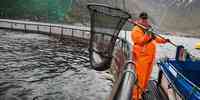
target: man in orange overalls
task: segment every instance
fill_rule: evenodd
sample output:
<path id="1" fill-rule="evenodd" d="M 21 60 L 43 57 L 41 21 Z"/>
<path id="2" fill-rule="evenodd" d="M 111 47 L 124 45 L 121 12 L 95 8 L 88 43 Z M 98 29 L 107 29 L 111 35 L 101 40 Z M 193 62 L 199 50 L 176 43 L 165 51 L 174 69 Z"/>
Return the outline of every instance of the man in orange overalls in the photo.
<path id="1" fill-rule="evenodd" d="M 141 98 L 142 93 L 144 93 L 146 88 L 147 88 L 148 82 L 149 79 L 151 74 L 155 56 L 156 49 L 155 42 L 158 43 L 166 43 L 170 40 L 157 37 L 152 34 L 150 34 L 145 30 L 147 30 L 151 27 L 149 23 L 148 22 L 148 17 L 147 13 L 144 12 L 140 14 L 139 19 L 135 21 L 130 20 L 128 21 L 136 25 L 133 27 L 131 36 L 133 41 L 134 45 L 132 49 L 133 59 L 135 63 L 135 67 L 137 78 L 137 83 L 135 87 L 133 89 L 133 100 L 140 100 Z"/>

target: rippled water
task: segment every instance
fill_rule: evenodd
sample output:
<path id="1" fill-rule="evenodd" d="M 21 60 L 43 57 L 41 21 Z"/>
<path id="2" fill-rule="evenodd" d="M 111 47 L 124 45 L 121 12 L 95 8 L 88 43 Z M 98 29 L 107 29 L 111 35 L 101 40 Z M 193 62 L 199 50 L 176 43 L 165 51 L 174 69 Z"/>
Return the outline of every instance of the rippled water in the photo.
<path id="1" fill-rule="evenodd" d="M 78 39 L 65 39 L 65 42 L 61 43 L 57 42 L 56 40 L 45 35 L 31 33 L 27 33 L 17 32 L 5 30 L 0 30 L 0 100 L 104 100 L 110 92 L 112 83 L 111 81 L 105 79 L 105 72 L 97 72 L 88 68 L 90 65 L 88 55 L 87 47 L 87 43 L 82 42 Z"/>

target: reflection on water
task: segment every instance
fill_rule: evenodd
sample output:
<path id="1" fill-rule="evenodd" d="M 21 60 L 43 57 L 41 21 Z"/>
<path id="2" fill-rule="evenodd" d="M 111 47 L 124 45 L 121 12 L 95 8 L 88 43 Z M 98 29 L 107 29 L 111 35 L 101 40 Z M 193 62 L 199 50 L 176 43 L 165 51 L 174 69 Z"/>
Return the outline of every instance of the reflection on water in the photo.
<path id="1" fill-rule="evenodd" d="M 65 42 L 61 43 L 56 42 L 55 40 L 45 35 L 28 33 L 16 32 L 4 30 L 0 30 L 0 93 L 0 100 L 104 100 L 109 93 L 111 89 L 112 82 L 104 78 L 104 72 L 99 73 L 95 71 L 87 68 L 90 66 L 87 48 L 87 44 L 76 39 L 67 39 Z"/>

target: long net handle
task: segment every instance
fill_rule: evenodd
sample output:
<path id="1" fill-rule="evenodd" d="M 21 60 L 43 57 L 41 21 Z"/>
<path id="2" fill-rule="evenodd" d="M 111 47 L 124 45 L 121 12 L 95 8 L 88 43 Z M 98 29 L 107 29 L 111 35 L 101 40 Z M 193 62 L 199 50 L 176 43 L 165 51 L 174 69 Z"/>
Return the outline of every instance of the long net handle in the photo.
<path id="1" fill-rule="evenodd" d="M 137 25 L 145 30 L 147 30 L 147 28 L 142 25 L 134 23 L 133 24 Z M 163 39 L 166 39 L 164 37 L 160 35 L 153 32 L 150 32 L 157 36 Z M 170 41 L 169 42 L 169 43 L 176 47 L 178 46 L 174 43 L 175 42 Z"/>

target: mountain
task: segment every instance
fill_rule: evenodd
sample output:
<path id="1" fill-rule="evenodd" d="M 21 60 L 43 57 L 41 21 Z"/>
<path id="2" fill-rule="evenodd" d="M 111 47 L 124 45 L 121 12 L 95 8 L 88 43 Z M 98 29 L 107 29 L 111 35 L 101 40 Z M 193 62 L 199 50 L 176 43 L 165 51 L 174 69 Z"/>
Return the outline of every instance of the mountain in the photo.
<path id="1" fill-rule="evenodd" d="M 24 0 L 1 0 L 0 7 L 0 18 L 18 19 L 23 20 L 27 20 L 44 22 L 57 23 L 64 23 L 74 25 L 84 25 L 89 26 L 90 18 L 87 7 L 86 7 L 88 3 L 92 3 L 103 4 L 122 9 L 130 13 L 133 19 L 137 18 L 138 14 L 143 11 L 147 12 L 150 16 L 150 20 L 155 27 L 162 31 L 175 32 L 188 35 L 196 36 L 200 36 L 200 12 L 199 14 L 200 8 L 200 0 Z M 131 30 L 132 25 L 126 23 L 126 29 Z"/>
<path id="2" fill-rule="evenodd" d="M 162 31 L 173 32 L 177 32 L 177 34 L 185 35 L 190 36 L 196 36 L 200 37 L 200 12 L 199 14 L 200 8 L 200 0 L 74 0 L 73 6 L 73 10 L 72 12 L 74 13 L 76 17 L 79 17 L 79 20 L 83 23 L 88 23 L 89 19 L 89 15 L 86 6 L 89 3 L 97 3 L 109 5 L 113 7 L 116 7 L 124 10 L 130 13 L 134 19 L 137 17 L 140 12 L 144 11 L 148 13 L 150 17 L 150 20 L 155 27 Z M 130 30 L 130 26 L 128 29 Z M 129 26 L 130 24 L 126 25 Z"/>
<path id="3" fill-rule="evenodd" d="M 160 30 L 169 31 L 181 32 L 182 34 L 186 33 L 186 35 L 199 36 L 200 36 L 200 11 L 200 0 L 128 0 L 127 3 L 127 9 L 130 10 L 128 11 L 133 13 L 133 12 L 137 13 L 143 11 L 147 11 L 150 16 L 154 25 L 160 29 Z"/>

